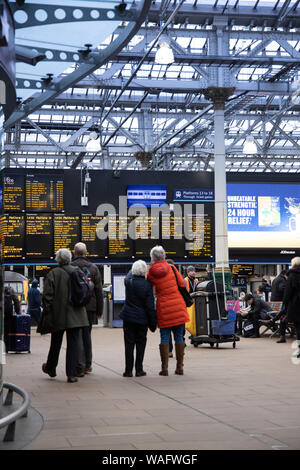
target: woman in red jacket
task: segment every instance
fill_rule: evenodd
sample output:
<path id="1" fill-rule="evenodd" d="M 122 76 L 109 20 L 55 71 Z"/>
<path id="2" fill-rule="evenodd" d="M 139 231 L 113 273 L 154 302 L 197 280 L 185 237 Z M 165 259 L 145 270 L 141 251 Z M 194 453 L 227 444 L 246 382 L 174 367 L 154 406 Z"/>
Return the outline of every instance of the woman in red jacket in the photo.
<path id="1" fill-rule="evenodd" d="M 183 332 L 185 324 L 189 319 L 185 302 L 178 288 L 178 285 L 185 287 L 185 283 L 183 278 L 177 270 L 175 266 L 171 267 L 165 259 L 166 255 L 162 246 L 156 246 L 150 251 L 151 261 L 151 265 L 147 278 L 155 288 L 155 292 L 157 297 L 156 309 L 157 315 L 157 321 L 161 337 L 160 351 L 162 366 L 162 371 L 158 374 L 168 376 L 169 341 L 171 333 L 173 330 L 177 363 L 175 374 L 183 375 L 183 367 L 184 347 Z"/>

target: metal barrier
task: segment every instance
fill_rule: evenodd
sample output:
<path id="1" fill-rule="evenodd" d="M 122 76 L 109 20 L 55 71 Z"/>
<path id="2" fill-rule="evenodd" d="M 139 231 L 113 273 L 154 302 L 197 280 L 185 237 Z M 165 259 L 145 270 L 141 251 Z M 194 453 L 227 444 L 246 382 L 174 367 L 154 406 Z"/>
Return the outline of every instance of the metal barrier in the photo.
<path id="1" fill-rule="evenodd" d="M 8 406 L 12 405 L 14 392 L 21 396 L 23 400 L 22 406 L 12 413 L 0 419 L 0 429 L 6 426 L 8 426 L 4 437 L 3 442 L 9 442 L 14 441 L 15 434 L 16 420 L 22 417 L 27 417 L 28 411 L 30 404 L 30 399 L 28 394 L 23 390 L 17 386 L 13 384 L 7 383 L 3 383 L 3 388 L 9 389 L 8 390 L 3 406 Z"/>

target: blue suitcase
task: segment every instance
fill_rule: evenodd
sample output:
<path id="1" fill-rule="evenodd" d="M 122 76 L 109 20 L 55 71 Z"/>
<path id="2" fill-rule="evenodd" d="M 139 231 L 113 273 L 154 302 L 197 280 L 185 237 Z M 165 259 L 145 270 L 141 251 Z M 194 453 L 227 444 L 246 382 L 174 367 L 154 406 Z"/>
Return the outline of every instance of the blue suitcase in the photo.
<path id="1" fill-rule="evenodd" d="M 16 352 L 26 352 L 30 353 L 30 339 L 31 331 L 30 333 L 31 323 L 31 316 L 26 314 L 22 314 L 16 315 L 11 316 L 10 321 L 10 329 L 8 335 L 8 339 L 7 352 L 11 351 Z"/>

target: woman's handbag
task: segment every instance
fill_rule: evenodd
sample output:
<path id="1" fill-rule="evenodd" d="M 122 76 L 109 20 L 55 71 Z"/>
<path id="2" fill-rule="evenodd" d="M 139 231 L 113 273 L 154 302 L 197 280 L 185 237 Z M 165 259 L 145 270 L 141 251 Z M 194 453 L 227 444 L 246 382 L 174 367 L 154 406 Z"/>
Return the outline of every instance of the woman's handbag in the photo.
<path id="1" fill-rule="evenodd" d="M 193 300 L 186 288 L 187 287 L 181 286 L 179 285 L 178 280 L 176 273 L 176 271 L 174 270 L 172 265 L 170 265 L 171 268 L 175 276 L 178 288 L 178 289 L 184 300 L 187 307 L 191 307 L 193 304 Z"/>

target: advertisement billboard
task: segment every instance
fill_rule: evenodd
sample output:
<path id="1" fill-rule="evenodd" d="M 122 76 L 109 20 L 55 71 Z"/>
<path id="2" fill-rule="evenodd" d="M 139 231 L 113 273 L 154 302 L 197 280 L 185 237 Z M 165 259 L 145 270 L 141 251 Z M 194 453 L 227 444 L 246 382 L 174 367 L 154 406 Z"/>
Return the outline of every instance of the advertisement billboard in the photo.
<path id="1" fill-rule="evenodd" d="M 232 183 L 227 185 L 227 203 L 229 247 L 234 248 L 244 247 L 251 248 L 295 248 L 300 247 L 300 184 L 246 184 Z"/>

